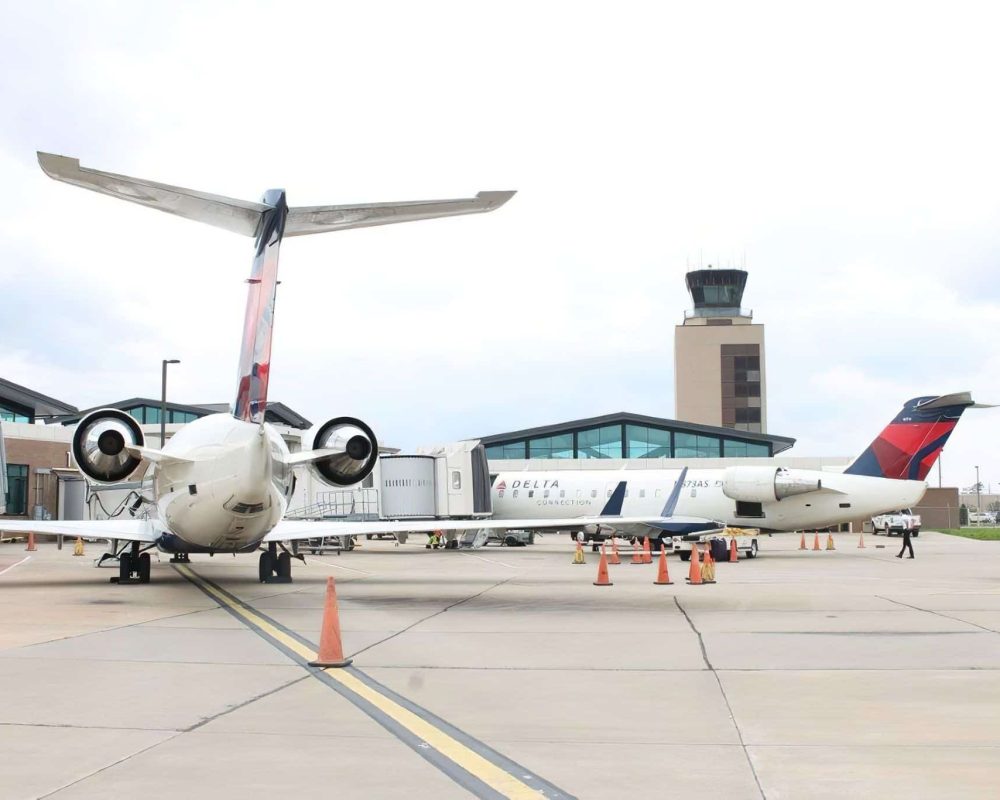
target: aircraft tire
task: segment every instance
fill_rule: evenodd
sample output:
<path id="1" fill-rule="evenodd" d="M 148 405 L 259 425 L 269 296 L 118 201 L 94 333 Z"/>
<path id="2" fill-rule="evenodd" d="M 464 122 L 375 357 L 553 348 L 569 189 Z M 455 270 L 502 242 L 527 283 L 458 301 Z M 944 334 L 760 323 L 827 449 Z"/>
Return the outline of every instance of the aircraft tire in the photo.
<path id="1" fill-rule="evenodd" d="M 691 551 L 686 551 L 682 550 L 677 553 L 682 561 L 686 562 L 690 561 L 691 555 Z"/>
<path id="2" fill-rule="evenodd" d="M 122 553 L 119 558 L 119 581 L 124 583 L 130 579 L 132 566 L 130 553 Z"/>
<path id="3" fill-rule="evenodd" d="M 279 578 L 291 578 L 291 555 L 287 552 L 282 552 L 278 554 L 275 572 Z"/>
<path id="4" fill-rule="evenodd" d="M 146 552 L 140 555 L 138 559 L 137 570 L 140 582 L 146 584 L 150 583 L 151 563 L 150 554 Z"/>
<path id="5" fill-rule="evenodd" d="M 274 566 L 269 552 L 265 551 L 261 553 L 259 560 L 259 581 L 264 584 L 272 575 Z"/>
<path id="6" fill-rule="evenodd" d="M 758 545 L 756 540 L 753 540 L 751 544 L 751 548 L 746 551 L 746 558 L 753 558 L 757 557 L 758 553 Z"/>

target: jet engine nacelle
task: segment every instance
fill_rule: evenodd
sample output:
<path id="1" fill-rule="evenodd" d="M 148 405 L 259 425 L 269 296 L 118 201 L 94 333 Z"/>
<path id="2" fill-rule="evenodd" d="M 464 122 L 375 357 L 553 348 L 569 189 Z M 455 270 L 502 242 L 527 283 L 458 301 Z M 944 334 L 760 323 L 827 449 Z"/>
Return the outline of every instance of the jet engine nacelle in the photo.
<path id="1" fill-rule="evenodd" d="M 739 501 L 762 503 L 776 501 L 795 495 L 822 490 L 822 481 L 812 474 L 798 470 L 760 466 L 736 466 L 726 468 L 724 472 L 723 485 L 723 492 L 727 497 Z"/>
<path id="2" fill-rule="evenodd" d="M 313 468 L 325 482 L 337 486 L 349 486 L 360 482 L 371 473 L 378 458 L 378 445 L 374 432 L 363 422 L 353 417 L 337 417 L 325 423 L 318 431 L 313 442 L 313 450 L 328 449 L 338 451 L 330 457 L 313 462 Z"/>
<path id="3" fill-rule="evenodd" d="M 72 446 L 73 456 L 79 469 L 89 478 L 98 482 L 113 483 L 125 480 L 141 463 L 141 458 L 128 453 L 127 446 L 144 446 L 144 437 L 138 422 L 130 415 L 120 410 L 111 408 L 93 411 L 82 418 L 75 431 Z"/>

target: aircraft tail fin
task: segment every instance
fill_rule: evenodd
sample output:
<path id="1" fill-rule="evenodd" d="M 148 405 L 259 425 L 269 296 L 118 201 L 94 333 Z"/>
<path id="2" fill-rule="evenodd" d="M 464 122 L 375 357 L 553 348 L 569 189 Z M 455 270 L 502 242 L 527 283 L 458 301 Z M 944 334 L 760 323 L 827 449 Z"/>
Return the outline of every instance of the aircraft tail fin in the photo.
<path id="1" fill-rule="evenodd" d="M 900 412 L 858 458 L 844 471 L 848 474 L 904 480 L 924 480 L 965 410 L 976 405 L 968 391 L 949 395 L 918 397 L 907 401 Z"/>

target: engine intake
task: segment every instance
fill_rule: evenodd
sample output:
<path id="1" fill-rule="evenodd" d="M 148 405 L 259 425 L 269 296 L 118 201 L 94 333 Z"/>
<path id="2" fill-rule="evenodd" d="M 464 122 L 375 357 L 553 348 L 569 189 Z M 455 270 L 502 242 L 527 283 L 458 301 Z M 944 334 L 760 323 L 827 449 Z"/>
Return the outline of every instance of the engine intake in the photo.
<path id="1" fill-rule="evenodd" d="M 349 486 L 360 482 L 371 473 L 378 458 L 378 446 L 376 438 L 371 429 L 362 421 L 351 417 L 337 417 L 325 423 L 318 431 L 313 442 L 313 449 L 330 449 L 338 452 L 327 458 L 313 462 L 313 467 L 326 482 L 338 486 Z"/>
<path id="2" fill-rule="evenodd" d="M 802 471 L 760 466 L 738 466 L 725 468 L 723 482 L 723 492 L 727 497 L 739 501 L 760 503 L 778 501 L 791 496 L 822 490 L 822 480 Z"/>
<path id="3" fill-rule="evenodd" d="M 117 409 L 100 409 L 87 414 L 78 425 L 73 438 L 72 449 L 77 466 L 87 477 L 100 482 L 113 483 L 125 480 L 139 465 L 142 459 L 129 453 L 126 448 L 130 446 L 144 446 L 144 437 L 138 422 L 128 414 Z"/>

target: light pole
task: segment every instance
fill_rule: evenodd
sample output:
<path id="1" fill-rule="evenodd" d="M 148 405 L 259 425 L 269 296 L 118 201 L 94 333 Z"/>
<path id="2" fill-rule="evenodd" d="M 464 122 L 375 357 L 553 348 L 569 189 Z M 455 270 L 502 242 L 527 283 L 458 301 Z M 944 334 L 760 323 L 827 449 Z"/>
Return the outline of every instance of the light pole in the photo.
<path id="1" fill-rule="evenodd" d="M 981 522 L 981 499 L 980 501 L 981 488 L 979 478 L 979 466 L 975 466 L 976 474 L 976 483 L 977 505 L 977 527 Z"/>
<path id="2" fill-rule="evenodd" d="M 167 370 L 168 364 L 180 364 L 178 359 L 162 360 L 161 394 L 160 421 L 160 448 L 164 448 L 165 442 L 166 408 L 166 392 Z"/>

